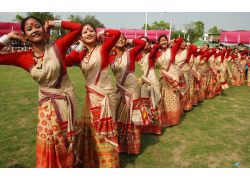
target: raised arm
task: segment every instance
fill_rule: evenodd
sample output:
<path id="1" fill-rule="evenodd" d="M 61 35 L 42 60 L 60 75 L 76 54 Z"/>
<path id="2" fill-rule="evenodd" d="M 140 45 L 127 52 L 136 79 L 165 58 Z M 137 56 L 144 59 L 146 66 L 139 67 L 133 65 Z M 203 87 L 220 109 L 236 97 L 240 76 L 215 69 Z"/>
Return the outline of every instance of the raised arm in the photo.
<path id="1" fill-rule="evenodd" d="M 67 67 L 72 67 L 70 66 L 78 65 L 82 60 L 85 55 L 85 51 L 78 52 L 77 50 L 74 50 L 66 56 L 66 63 Z"/>
<path id="2" fill-rule="evenodd" d="M 160 47 L 160 45 L 159 44 L 155 44 L 152 49 L 149 55 L 149 65 L 150 67 L 154 67 L 155 62 L 155 58 L 157 54 Z"/>
<path id="3" fill-rule="evenodd" d="M 133 43 L 135 47 L 134 47 L 129 51 L 130 59 L 130 70 L 132 70 L 132 72 L 135 68 L 135 64 L 136 58 L 139 54 L 144 48 L 146 44 L 146 42 L 142 40 L 138 39 L 134 39 L 133 42 Z"/>
<path id="4" fill-rule="evenodd" d="M 3 65 L 11 65 L 15 66 L 20 67 L 29 72 L 31 68 L 35 65 L 34 61 L 32 57 L 32 52 L 30 51 L 26 51 L 28 52 L 20 52 L 4 54 L 0 54 L 0 64 Z M 2 49 L 7 42 L 12 38 L 14 38 L 14 37 L 13 33 L 9 33 L 8 35 L 4 35 L 1 37 L 0 38 L 0 50 L 2 50 Z M 18 39 L 17 37 L 16 39 Z"/>
<path id="5" fill-rule="evenodd" d="M 174 40 L 174 44 L 172 48 L 171 49 L 171 62 L 174 63 L 175 61 L 175 56 L 181 45 L 184 39 L 180 37 L 181 38 L 177 38 Z"/>
<path id="6" fill-rule="evenodd" d="M 101 47 L 102 64 L 102 69 L 108 66 L 109 64 L 109 54 L 111 50 L 116 43 L 119 39 L 121 34 L 121 32 L 117 30 L 113 30 L 109 29 L 111 30 L 105 30 L 104 33 L 104 42 Z"/>
<path id="7" fill-rule="evenodd" d="M 66 66 L 69 67 L 76 65 L 78 65 L 83 59 L 85 55 L 85 52 L 83 47 L 83 43 L 80 41 L 79 40 L 80 44 L 71 51 L 66 57 Z"/>
<path id="8" fill-rule="evenodd" d="M 135 60 L 136 56 L 143 50 L 146 45 L 146 42 L 142 40 L 138 39 L 134 39 L 133 42 L 134 46 L 130 51 L 130 56 L 131 60 Z"/>
<path id="9" fill-rule="evenodd" d="M 192 53 L 193 55 L 197 50 L 198 49 L 197 46 L 196 46 L 192 44 L 190 44 L 188 48 L 187 58 L 186 59 L 186 63 L 189 63 Z"/>
<path id="10" fill-rule="evenodd" d="M 211 51 L 207 51 L 204 55 L 205 59 L 206 58 L 205 60 L 207 63 L 209 59 L 216 51 L 215 47 L 214 49 L 213 47 Z"/>
<path id="11" fill-rule="evenodd" d="M 82 30 L 82 26 L 79 24 L 74 22 L 62 21 L 51 21 L 54 22 L 54 27 L 60 27 L 64 29 L 70 30 L 71 31 L 56 41 L 55 44 L 57 47 L 59 51 L 61 56 L 64 57 L 66 56 L 66 52 L 67 50 L 78 38 L 79 37 Z"/>

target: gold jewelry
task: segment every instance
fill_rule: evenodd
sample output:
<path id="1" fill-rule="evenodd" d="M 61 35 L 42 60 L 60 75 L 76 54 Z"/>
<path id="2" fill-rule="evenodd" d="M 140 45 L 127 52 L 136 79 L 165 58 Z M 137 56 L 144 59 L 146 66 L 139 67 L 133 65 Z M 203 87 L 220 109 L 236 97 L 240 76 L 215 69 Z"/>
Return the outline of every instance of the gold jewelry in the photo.
<path id="1" fill-rule="evenodd" d="M 91 56 L 96 46 L 94 46 L 94 48 L 89 52 L 91 53 L 86 54 L 84 58 L 83 57 L 83 61 L 87 64 L 88 64 Z"/>

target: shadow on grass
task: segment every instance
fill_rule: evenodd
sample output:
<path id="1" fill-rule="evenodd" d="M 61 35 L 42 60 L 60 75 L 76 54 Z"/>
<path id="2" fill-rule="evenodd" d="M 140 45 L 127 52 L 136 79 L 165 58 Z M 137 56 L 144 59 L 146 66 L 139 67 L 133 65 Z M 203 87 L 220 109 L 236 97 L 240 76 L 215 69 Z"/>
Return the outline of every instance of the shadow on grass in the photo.
<path id="1" fill-rule="evenodd" d="M 6 167 L 7 168 L 29 168 L 25 166 L 20 164 L 14 164 Z"/>
<path id="2" fill-rule="evenodd" d="M 140 156 L 140 154 L 142 154 L 146 148 L 152 145 L 159 143 L 159 139 L 161 135 L 149 134 L 141 134 L 141 153 L 138 155 L 129 155 L 125 153 L 120 153 L 120 167 L 122 168 L 127 166 L 128 165 L 135 167 L 136 167 L 136 158 Z M 162 128 L 162 134 L 164 134 L 166 130 L 166 128 Z"/>
<path id="3" fill-rule="evenodd" d="M 185 119 L 186 121 L 186 117 L 187 113 L 192 111 L 193 109 L 189 111 L 184 111 L 184 112 L 181 116 L 180 121 L 180 125 Z"/>
<path id="4" fill-rule="evenodd" d="M 221 96 L 223 96 L 227 97 L 229 95 L 227 94 L 223 91 L 222 90 Z"/>

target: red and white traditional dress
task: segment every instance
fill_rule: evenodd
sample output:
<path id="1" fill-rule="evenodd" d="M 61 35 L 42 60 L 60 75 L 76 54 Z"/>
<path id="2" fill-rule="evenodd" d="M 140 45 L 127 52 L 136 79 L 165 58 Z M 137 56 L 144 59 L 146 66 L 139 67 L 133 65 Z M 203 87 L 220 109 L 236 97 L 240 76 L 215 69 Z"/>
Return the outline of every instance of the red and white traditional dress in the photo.
<path id="1" fill-rule="evenodd" d="M 211 49 L 213 50 L 209 52 L 210 54 L 206 59 L 207 63 L 208 62 L 207 81 L 207 85 L 206 98 L 208 98 L 210 99 L 216 96 L 216 90 L 218 86 L 217 75 L 217 71 L 215 65 L 216 59 L 219 55 L 219 53 L 216 53 L 216 49 Z"/>
<path id="2" fill-rule="evenodd" d="M 159 108 L 161 96 L 159 80 L 158 79 L 155 72 L 155 57 L 158 50 L 160 46 L 156 43 L 150 53 L 145 54 L 141 53 L 138 55 L 137 59 L 140 69 L 142 73 L 141 80 L 149 83 L 143 83 L 141 90 L 141 98 L 144 104 L 147 108 L 149 116 L 150 124 L 143 126 L 141 126 L 141 131 L 142 133 L 146 133 L 161 134 L 161 127 L 160 112 Z"/>
<path id="3" fill-rule="evenodd" d="M 221 53 L 221 55 L 217 57 L 216 62 L 216 66 L 218 73 L 219 77 L 219 81 L 221 85 L 221 88 L 224 89 L 225 89 L 229 88 L 227 81 L 228 83 L 228 77 L 231 77 L 231 73 L 228 67 L 227 62 L 225 59 L 226 59 L 226 50 L 223 50 Z"/>
<path id="4" fill-rule="evenodd" d="M 240 61 L 241 57 L 240 53 L 236 54 L 235 53 L 231 55 L 232 72 L 233 83 L 231 84 L 234 86 L 240 86 L 241 84 L 241 77 L 243 73 L 242 72 L 241 73 L 242 69 L 240 65 Z"/>
<path id="5" fill-rule="evenodd" d="M 172 48 L 169 48 L 165 51 L 158 51 L 157 55 L 156 56 L 156 66 L 160 67 L 161 73 L 160 81 L 161 99 L 160 112 L 161 110 L 161 118 L 162 126 L 164 127 L 169 126 L 176 125 L 180 123 L 181 109 L 180 99 L 179 82 L 179 71 L 176 69 L 175 64 L 175 56 L 183 40 L 183 38 L 179 38 L 175 39 L 174 44 Z"/>
<path id="6" fill-rule="evenodd" d="M 250 68 L 250 56 L 248 56 L 247 59 L 248 70 L 247 77 L 247 85 L 249 88 L 250 84 L 250 70 L 249 72 Z"/>
<path id="7" fill-rule="evenodd" d="M 80 35 L 81 29 L 80 25 L 72 22 L 59 21 L 57 24 L 63 28 L 71 30 L 68 34 L 59 39 L 52 45 L 46 45 L 45 48 L 44 56 L 41 61 L 37 62 L 33 59 L 33 54 L 32 50 L 21 52 L 6 54 L 0 54 L 0 65 L 12 65 L 20 67 L 27 71 L 39 85 L 38 122 L 37 132 L 36 149 L 37 167 L 41 168 L 74 167 L 75 159 L 75 140 L 77 132 L 76 121 L 77 116 L 76 103 L 73 85 L 72 84 L 67 73 L 65 60 L 66 52 L 69 47 L 77 38 Z M 3 48 L 3 44 L 0 44 L 0 48 Z"/>
<path id="8" fill-rule="evenodd" d="M 199 95 L 198 93 L 199 98 L 199 102 L 201 102 L 205 100 L 206 98 L 207 87 L 207 83 L 208 73 L 207 75 L 208 69 L 208 65 L 206 61 L 206 53 L 208 52 L 204 51 L 201 53 L 202 54 L 198 56 L 196 60 L 196 67 L 197 71 L 200 75 L 199 86 Z"/>
<path id="9" fill-rule="evenodd" d="M 135 47 L 129 50 L 124 52 L 121 57 L 116 58 L 116 53 L 117 52 L 113 51 L 114 54 L 110 56 L 110 66 L 115 76 L 117 83 L 117 100 L 116 115 L 118 127 L 119 143 L 119 148 L 120 152 L 124 152 L 130 154 L 139 154 L 141 145 L 140 130 L 140 125 L 148 124 L 148 116 L 146 108 L 141 100 L 140 95 L 141 84 L 139 80 L 135 74 L 135 61 L 136 57 L 141 51 L 145 47 L 146 43 L 138 38 L 133 41 Z"/>
<path id="10" fill-rule="evenodd" d="M 193 82 L 194 84 L 193 89 L 192 104 L 194 105 L 198 105 L 199 101 L 200 82 L 201 75 L 200 74 L 198 71 L 198 66 L 197 66 L 200 59 L 200 55 L 204 54 L 202 50 L 197 50 L 193 55 L 190 61 L 191 70 L 190 68 L 190 70 L 193 77 Z"/>
<path id="11" fill-rule="evenodd" d="M 176 54 L 175 59 L 175 64 L 177 69 L 180 73 L 180 75 L 181 75 L 179 79 L 182 79 L 182 84 L 179 84 L 180 88 L 181 96 L 182 108 L 187 111 L 191 110 L 193 106 L 192 102 L 193 98 L 193 92 L 194 80 L 191 71 L 191 65 L 190 60 L 192 55 L 196 52 L 197 48 L 195 45 L 191 44 L 190 45 L 187 49 L 182 50 L 178 53 Z"/>
<path id="12" fill-rule="evenodd" d="M 112 81 L 109 70 L 109 53 L 120 37 L 120 31 L 114 30 L 106 30 L 104 34 L 105 42 L 101 45 L 97 45 L 87 57 L 86 54 L 86 50 L 82 49 L 74 50 L 67 56 L 67 66 L 78 65 L 82 72 L 85 79 L 86 97 L 84 106 L 82 112 L 82 124 L 83 128 L 82 139 L 82 143 L 79 151 L 81 160 L 84 167 L 119 167 L 119 162 L 118 139 L 115 120 L 116 98 L 116 89 Z"/>
<path id="13" fill-rule="evenodd" d="M 244 51 L 239 54 L 241 54 L 241 58 L 239 63 L 241 71 L 240 81 L 240 85 L 244 85 L 245 79 L 245 67 L 247 63 L 246 51 Z"/>

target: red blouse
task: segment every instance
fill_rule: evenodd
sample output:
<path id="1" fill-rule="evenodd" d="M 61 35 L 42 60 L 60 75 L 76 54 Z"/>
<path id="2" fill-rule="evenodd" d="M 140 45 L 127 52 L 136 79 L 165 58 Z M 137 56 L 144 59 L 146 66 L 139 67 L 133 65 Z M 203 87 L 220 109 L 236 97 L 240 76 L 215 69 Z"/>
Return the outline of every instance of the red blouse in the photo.
<path id="1" fill-rule="evenodd" d="M 160 47 L 160 45 L 159 44 L 155 44 L 152 49 L 149 55 L 149 66 L 150 68 L 154 68 L 155 64 L 155 61 L 157 53 Z"/>
<path id="2" fill-rule="evenodd" d="M 198 49 L 197 46 L 196 46 L 192 44 L 190 44 L 188 48 L 188 51 L 186 59 L 186 63 L 189 63 L 192 53 L 193 55 L 197 50 Z"/>
<path id="3" fill-rule="evenodd" d="M 179 49 L 180 49 L 181 43 L 182 43 L 184 39 L 182 37 L 174 39 L 174 44 L 172 48 L 171 46 L 171 63 L 174 63 L 175 61 L 175 56 Z M 164 51 L 160 51 L 160 50 L 156 53 L 155 58 L 158 58 L 162 55 L 160 54 Z"/>
<path id="4" fill-rule="evenodd" d="M 65 29 L 69 29 L 71 32 L 68 33 L 56 41 L 53 45 L 53 46 L 57 52 L 58 55 L 62 61 L 64 67 L 64 71 L 66 71 L 66 64 L 65 59 L 66 51 L 69 47 L 76 39 L 80 33 L 82 29 L 81 25 L 77 23 L 72 22 L 62 21 L 61 27 Z M 31 68 L 37 63 L 33 60 L 33 54 L 32 50 L 28 50 L 30 51 L 19 52 L 4 54 L 0 54 L 0 64 L 3 65 L 12 65 L 23 68 L 25 70 L 29 72 Z M 0 51 L 4 46 L 4 45 L 0 43 Z"/>
<path id="5" fill-rule="evenodd" d="M 105 30 L 104 35 L 104 42 L 101 47 L 101 56 L 102 60 L 101 61 L 102 65 L 101 66 L 101 70 L 105 68 L 109 65 L 109 53 L 120 37 L 121 34 L 120 31 L 116 30 Z M 76 52 L 78 51 L 74 50 L 69 54 L 68 54 L 66 58 L 66 62 L 67 66 L 71 66 L 78 65 L 83 59 L 86 53 L 86 50 L 82 50 L 81 52 Z"/>
<path id="6" fill-rule="evenodd" d="M 129 51 L 130 59 L 130 72 L 134 72 L 135 70 L 135 62 L 137 59 L 137 57 L 142 50 L 143 50 L 146 45 L 146 42 L 142 40 L 138 39 L 134 39 L 133 42 L 133 44 L 136 46 Z"/>

